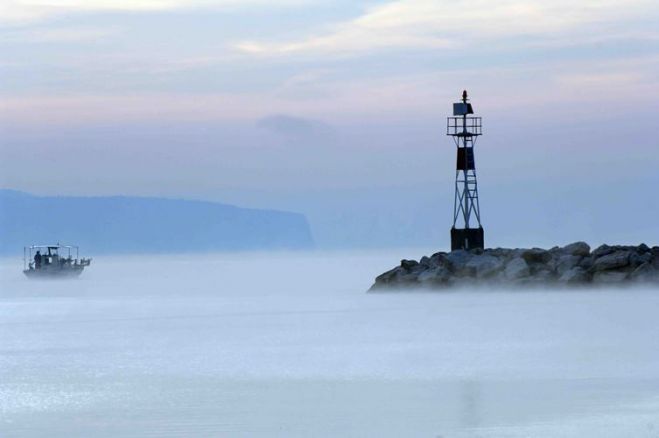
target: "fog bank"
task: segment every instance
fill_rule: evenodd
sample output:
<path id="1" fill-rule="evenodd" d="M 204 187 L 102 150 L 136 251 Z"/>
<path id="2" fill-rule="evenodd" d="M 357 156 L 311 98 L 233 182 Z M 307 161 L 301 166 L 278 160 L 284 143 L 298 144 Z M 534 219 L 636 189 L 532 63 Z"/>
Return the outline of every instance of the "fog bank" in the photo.
<path id="1" fill-rule="evenodd" d="M 432 436 L 649 436 L 659 401 L 659 325 L 656 321 L 659 301 L 657 290 L 577 292 L 497 292 L 417 293 L 378 295 L 364 293 L 375 275 L 401 255 L 397 253 L 202 255 L 198 256 L 98 257 L 76 282 L 34 282 L 22 278 L 19 259 L 3 259 L 0 268 L 0 416 L 0 434 L 8 436 L 79 436 L 144 436 L 210 436 L 244 434 L 252 436 L 400 436 L 406 434 Z"/>

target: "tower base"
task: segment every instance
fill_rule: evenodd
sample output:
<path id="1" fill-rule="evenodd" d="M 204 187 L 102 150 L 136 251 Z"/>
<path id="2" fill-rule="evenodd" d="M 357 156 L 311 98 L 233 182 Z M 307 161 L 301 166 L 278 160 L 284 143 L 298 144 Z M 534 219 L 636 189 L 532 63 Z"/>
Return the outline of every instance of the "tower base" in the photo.
<path id="1" fill-rule="evenodd" d="M 451 251 L 462 249 L 465 250 L 478 249 L 484 249 L 484 231 L 482 227 L 477 228 L 471 228 L 463 229 L 451 228 Z"/>

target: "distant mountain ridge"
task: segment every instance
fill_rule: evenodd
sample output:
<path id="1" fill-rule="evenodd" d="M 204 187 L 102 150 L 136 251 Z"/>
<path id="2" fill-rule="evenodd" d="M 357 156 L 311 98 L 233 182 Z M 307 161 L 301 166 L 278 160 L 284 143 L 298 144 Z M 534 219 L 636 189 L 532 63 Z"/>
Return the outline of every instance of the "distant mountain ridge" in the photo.
<path id="1" fill-rule="evenodd" d="M 37 196 L 18 191 L 2 189 L 0 193 L 0 254 L 21 253 L 23 246 L 34 244 L 57 243 L 79 245 L 86 253 L 144 253 L 291 249 L 311 249 L 314 245 L 309 225 L 305 216 L 297 213 L 270 210 L 248 209 L 220 203 L 159 198 L 114 196 L 102 197 Z"/>

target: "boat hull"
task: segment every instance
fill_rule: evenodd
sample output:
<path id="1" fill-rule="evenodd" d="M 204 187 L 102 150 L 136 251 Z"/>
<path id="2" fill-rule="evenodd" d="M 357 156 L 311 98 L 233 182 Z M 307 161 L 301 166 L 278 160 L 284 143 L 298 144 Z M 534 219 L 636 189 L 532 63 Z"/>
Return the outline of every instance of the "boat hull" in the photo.
<path id="1" fill-rule="evenodd" d="M 74 267 L 60 268 L 50 268 L 32 269 L 24 270 L 23 272 L 28 278 L 33 279 L 59 279 L 74 278 L 79 276 L 83 272 L 84 266 L 72 266 Z"/>

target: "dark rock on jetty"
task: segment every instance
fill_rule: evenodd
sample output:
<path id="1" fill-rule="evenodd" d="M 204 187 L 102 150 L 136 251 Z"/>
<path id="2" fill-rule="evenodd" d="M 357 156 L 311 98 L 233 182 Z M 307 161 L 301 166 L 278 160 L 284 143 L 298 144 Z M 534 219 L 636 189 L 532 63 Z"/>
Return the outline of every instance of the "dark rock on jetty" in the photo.
<path id="1" fill-rule="evenodd" d="M 502 248 L 466 251 L 438 252 L 430 257 L 424 256 L 420 261 L 402 260 L 399 266 L 377 277 L 371 291 L 392 289 L 415 288 L 444 289 L 465 286 L 559 286 L 580 286 L 584 285 L 613 286 L 648 283 L 659 286 L 659 246 L 651 248 L 644 244 L 637 246 L 613 246 L 603 245 L 591 252 L 589 245 L 583 242 L 577 242 L 563 247 L 557 247 L 547 250 L 538 248 L 526 249 L 508 249 Z"/>

